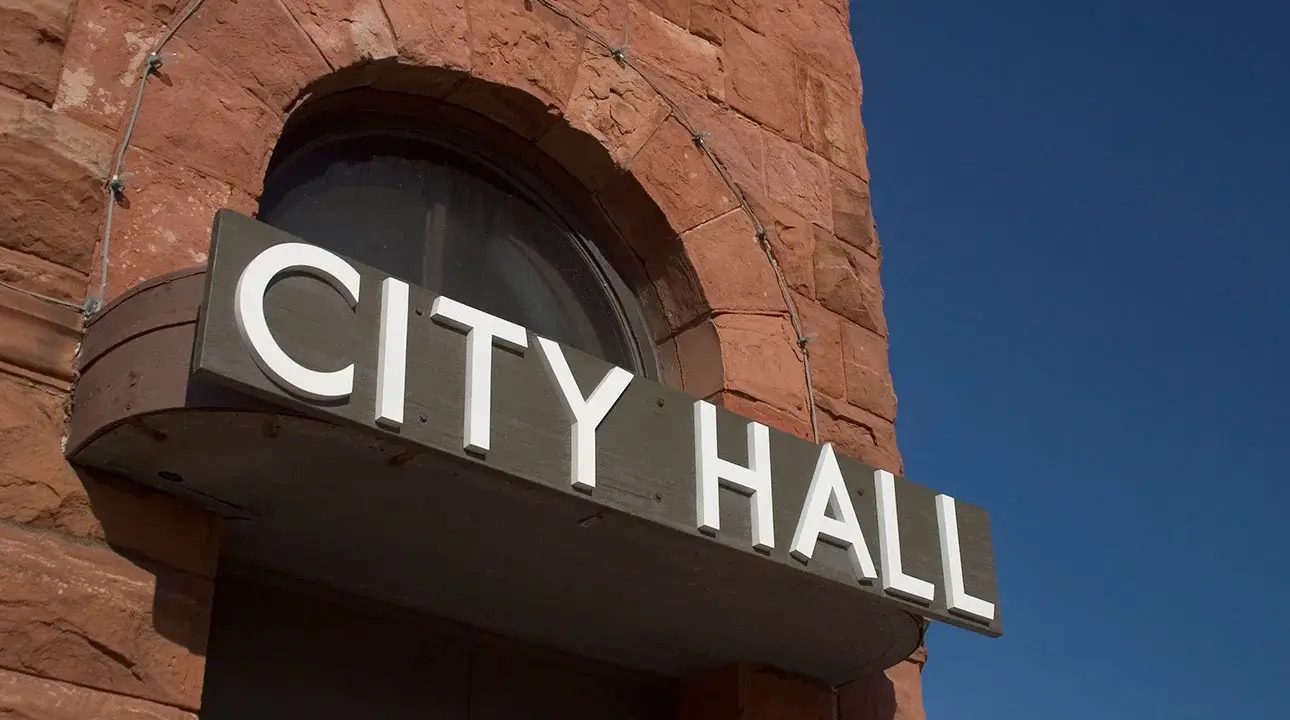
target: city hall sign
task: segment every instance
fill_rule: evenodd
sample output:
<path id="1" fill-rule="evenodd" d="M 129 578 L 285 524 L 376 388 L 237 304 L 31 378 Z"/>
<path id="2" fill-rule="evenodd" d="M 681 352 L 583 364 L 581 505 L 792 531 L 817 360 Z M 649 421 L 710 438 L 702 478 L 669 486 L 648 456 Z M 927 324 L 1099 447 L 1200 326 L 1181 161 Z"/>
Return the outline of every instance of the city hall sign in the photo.
<path id="1" fill-rule="evenodd" d="M 580 596 L 615 599 L 614 588 L 633 593 L 636 616 L 664 630 L 679 612 L 710 612 L 714 622 L 727 618 L 749 636 L 776 618 L 850 628 L 862 638 L 864 612 L 890 619 L 897 610 L 997 637 L 1001 626 L 988 516 L 983 510 L 837 453 L 833 447 L 791 436 L 532 333 L 519 325 L 393 277 L 229 211 L 217 214 L 192 358 L 193 376 L 404 449 L 353 471 L 353 482 L 382 486 L 378 472 L 418 456 L 451 464 L 451 472 L 419 472 L 398 481 L 492 493 L 499 503 L 516 503 L 502 524 L 482 504 L 454 519 L 455 536 L 436 539 L 466 554 L 479 537 L 526 554 L 527 589 L 554 577 L 575 606 Z M 581 519 L 567 537 L 545 516 L 564 506 Z M 813 671 L 815 659 L 803 654 L 780 663 Z M 596 558 L 596 566 L 568 567 L 571 556 Z M 716 641 L 701 652 L 723 654 Z"/>

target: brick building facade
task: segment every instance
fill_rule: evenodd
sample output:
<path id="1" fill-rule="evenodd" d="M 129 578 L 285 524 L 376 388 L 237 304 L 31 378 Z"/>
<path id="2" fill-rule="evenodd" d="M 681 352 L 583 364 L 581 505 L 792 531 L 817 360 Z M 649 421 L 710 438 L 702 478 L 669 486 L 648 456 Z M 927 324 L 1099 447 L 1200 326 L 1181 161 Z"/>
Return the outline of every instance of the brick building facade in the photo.
<path id="1" fill-rule="evenodd" d="M 858 62 L 851 44 L 845 0 L 214 0 L 10 0 L 0 5 L 0 559 L 0 715 L 18 718 L 178 718 L 202 716 L 217 702 L 206 687 L 208 643 L 225 522 L 207 506 L 70 466 L 62 448 L 87 313 L 156 275 L 204 264 L 217 209 L 256 213 L 268 166 L 289 119 L 341 117 L 346 109 L 379 107 L 473 128 L 547 181 L 587 224 L 640 303 L 666 383 L 798 436 L 835 443 L 840 451 L 874 466 L 901 472 L 879 274 L 881 255 L 870 208 Z M 714 668 L 710 675 L 678 679 L 678 717 L 720 720 L 763 718 L 881 720 L 921 718 L 922 648 L 896 667 L 838 688 L 760 667 Z M 798 332 L 809 338 L 810 389 Z M 218 716 L 259 717 L 235 707 Z M 759 226 L 775 260 L 759 245 Z"/>

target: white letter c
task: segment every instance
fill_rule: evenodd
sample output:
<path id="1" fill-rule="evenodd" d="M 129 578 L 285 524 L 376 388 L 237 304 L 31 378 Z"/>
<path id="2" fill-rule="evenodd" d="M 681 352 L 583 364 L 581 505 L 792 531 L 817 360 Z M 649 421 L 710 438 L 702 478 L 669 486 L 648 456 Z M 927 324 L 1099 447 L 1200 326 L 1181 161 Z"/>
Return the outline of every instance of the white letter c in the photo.
<path id="1" fill-rule="evenodd" d="M 326 282 L 338 291 L 353 309 L 358 303 L 361 277 L 358 271 L 342 258 L 324 249 L 303 243 L 284 243 L 266 249 L 246 265 L 235 288 L 234 313 L 239 332 L 260 369 L 291 393 L 313 400 L 333 400 L 345 398 L 353 392 L 354 363 L 339 370 L 327 372 L 312 370 L 301 365 L 288 356 L 272 336 L 264 311 L 264 298 L 270 283 L 279 275 L 290 270 L 301 270 Z"/>

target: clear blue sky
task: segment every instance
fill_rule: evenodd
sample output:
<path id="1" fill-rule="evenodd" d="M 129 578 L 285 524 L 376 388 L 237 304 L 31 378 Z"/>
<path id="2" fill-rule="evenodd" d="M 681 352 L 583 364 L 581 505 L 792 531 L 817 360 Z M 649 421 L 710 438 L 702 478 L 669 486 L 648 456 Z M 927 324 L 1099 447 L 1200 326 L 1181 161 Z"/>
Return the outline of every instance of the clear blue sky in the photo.
<path id="1" fill-rule="evenodd" d="M 995 641 L 943 625 L 931 631 L 925 693 L 931 720 L 1233 719 L 1287 717 L 1285 687 L 1290 684 L 1290 262 L 1290 1 L 1086 0 L 1077 3 L 1024 0 L 853 0 L 852 25 L 863 72 L 875 211 L 885 254 L 884 274 L 899 411 L 898 435 L 910 477 L 992 511 L 1006 635 Z"/>

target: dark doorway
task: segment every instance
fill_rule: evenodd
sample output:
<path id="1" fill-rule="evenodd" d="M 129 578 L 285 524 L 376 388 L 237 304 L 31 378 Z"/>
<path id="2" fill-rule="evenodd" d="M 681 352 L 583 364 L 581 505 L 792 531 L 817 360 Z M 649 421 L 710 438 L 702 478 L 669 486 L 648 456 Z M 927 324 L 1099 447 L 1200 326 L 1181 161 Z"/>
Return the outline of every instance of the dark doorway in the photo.
<path id="1" fill-rule="evenodd" d="M 254 572 L 223 573 L 217 582 L 204 689 L 202 720 L 255 720 L 357 718 L 376 720 L 428 719 L 459 720 L 672 720 L 675 712 L 675 689 L 667 680 L 527 646 L 462 627 L 274 581 Z"/>

